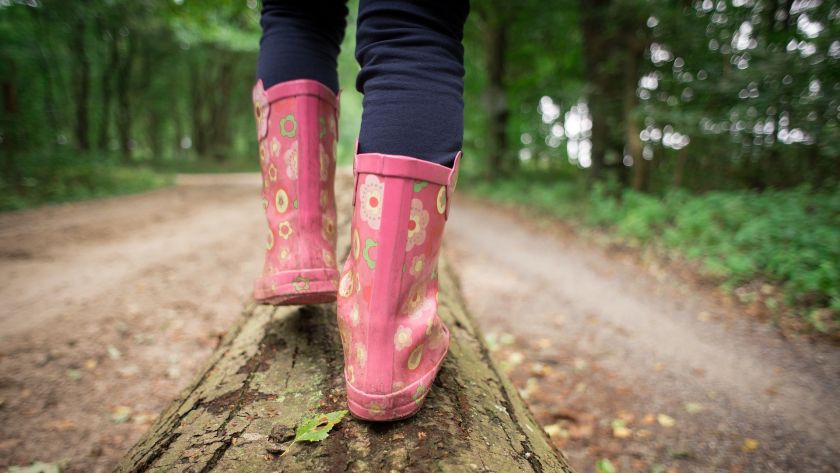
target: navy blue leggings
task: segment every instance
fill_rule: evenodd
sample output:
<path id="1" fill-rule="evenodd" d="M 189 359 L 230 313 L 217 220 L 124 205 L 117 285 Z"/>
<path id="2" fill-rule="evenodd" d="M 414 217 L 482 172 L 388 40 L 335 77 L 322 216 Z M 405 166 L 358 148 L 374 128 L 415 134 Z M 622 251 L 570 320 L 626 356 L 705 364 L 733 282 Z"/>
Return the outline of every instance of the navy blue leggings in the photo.
<path id="1" fill-rule="evenodd" d="M 451 166 L 463 140 L 463 26 L 469 11 L 469 0 L 360 0 L 357 29 L 356 58 L 361 68 L 356 81 L 356 88 L 364 94 L 362 123 L 359 138 L 359 151 L 404 155 Z M 280 82 L 297 79 L 314 79 L 338 91 L 337 60 L 346 24 L 347 7 L 344 0 L 264 0 L 261 19 L 262 33 L 257 74 L 267 88 Z"/>

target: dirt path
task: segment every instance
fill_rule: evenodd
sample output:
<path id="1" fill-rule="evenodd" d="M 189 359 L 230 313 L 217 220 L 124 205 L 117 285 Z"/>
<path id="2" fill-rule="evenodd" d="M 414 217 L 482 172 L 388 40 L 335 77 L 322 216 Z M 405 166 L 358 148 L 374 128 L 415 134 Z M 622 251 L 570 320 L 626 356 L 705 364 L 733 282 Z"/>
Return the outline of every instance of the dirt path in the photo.
<path id="1" fill-rule="evenodd" d="M 448 229 L 448 249 L 457 263 L 470 307 L 488 334 L 499 334 L 497 352 L 543 422 L 582 472 L 594 471 L 595 460 L 608 457 L 622 471 L 650 471 L 658 465 L 683 471 L 838 471 L 840 354 L 830 348 L 783 340 L 768 326 L 750 321 L 658 272 L 654 275 L 582 242 L 548 231 L 531 228 L 515 218 L 463 199 L 455 205 Z M 0 215 L 0 468 L 39 461 L 61 463 L 64 471 L 107 471 L 187 382 L 237 315 L 261 262 L 263 235 L 256 176 L 195 176 L 179 179 L 179 186 L 140 195 Z"/>
<path id="2" fill-rule="evenodd" d="M 544 425 L 554 425 L 553 436 L 580 471 L 593 471 L 596 459 L 609 458 L 620 471 L 652 471 L 657 468 L 685 471 L 834 472 L 840 463 L 840 351 L 833 347 L 782 339 L 774 328 L 738 313 L 738 307 L 726 307 L 654 266 L 649 268 L 560 232 L 548 230 L 490 206 L 462 199 L 454 208 L 446 234 L 469 306 L 488 334 L 507 333 L 516 337 L 511 346 L 502 346 L 497 353 L 508 362 L 510 372 Z"/>

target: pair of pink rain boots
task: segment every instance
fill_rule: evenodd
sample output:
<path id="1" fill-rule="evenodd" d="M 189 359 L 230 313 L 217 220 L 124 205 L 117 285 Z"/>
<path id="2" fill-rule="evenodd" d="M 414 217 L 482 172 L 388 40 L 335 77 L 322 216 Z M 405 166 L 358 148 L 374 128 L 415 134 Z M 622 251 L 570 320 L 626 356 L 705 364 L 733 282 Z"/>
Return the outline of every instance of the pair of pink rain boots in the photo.
<path id="1" fill-rule="evenodd" d="M 263 181 L 263 201 L 269 227 L 264 273 L 256 282 L 253 296 L 260 302 L 274 304 L 313 304 L 337 300 L 338 323 L 345 360 L 345 376 L 349 408 L 353 415 L 364 420 L 385 421 L 409 417 L 419 410 L 449 347 L 449 332 L 437 314 L 437 261 L 458 167 L 460 152 L 452 168 L 409 157 L 371 153 L 357 154 L 354 161 L 354 190 L 350 253 L 340 274 L 335 267 L 336 214 L 333 184 L 337 138 L 338 99 L 327 87 L 313 80 L 299 80 L 278 84 L 265 91 L 260 81 L 253 90 Z"/>

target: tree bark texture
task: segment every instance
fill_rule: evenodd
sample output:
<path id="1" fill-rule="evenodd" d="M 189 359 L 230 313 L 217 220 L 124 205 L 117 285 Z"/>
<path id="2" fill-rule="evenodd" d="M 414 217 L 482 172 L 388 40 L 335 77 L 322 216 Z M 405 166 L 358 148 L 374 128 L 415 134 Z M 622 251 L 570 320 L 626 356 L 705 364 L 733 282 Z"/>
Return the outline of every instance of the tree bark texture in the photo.
<path id="1" fill-rule="evenodd" d="M 308 472 L 468 472 L 573 472 L 562 454 L 555 450 L 515 390 L 491 358 L 478 329 L 467 312 L 451 268 L 442 259 L 440 269 L 440 314 L 452 333 L 452 345 L 423 409 L 411 419 L 389 423 L 367 423 L 347 416 L 322 442 L 295 444 L 284 457 L 276 452 L 293 437 L 294 428 L 303 418 L 346 408 L 342 355 L 333 304 L 281 307 L 249 304 L 239 319 L 190 386 L 168 407 L 141 440 L 124 457 L 117 472 L 179 471 Z M 348 234 L 348 217 L 344 215 L 341 235 Z M 350 188 L 349 179 L 344 178 L 344 187 Z M 340 247 L 347 248 L 346 236 Z"/>

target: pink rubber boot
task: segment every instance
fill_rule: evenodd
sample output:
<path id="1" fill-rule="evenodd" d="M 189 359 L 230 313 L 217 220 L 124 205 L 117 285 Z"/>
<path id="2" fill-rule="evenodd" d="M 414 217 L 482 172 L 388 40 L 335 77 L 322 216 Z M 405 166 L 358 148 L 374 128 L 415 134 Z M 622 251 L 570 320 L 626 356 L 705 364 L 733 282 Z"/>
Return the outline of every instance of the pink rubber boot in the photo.
<path id="1" fill-rule="evenodd" d="M 258 302 L 280 305 L 321 303 L 335 301 L 338 277 L 335 258 L 336 238 L 336 214 L 334 190 L 335 154 L 337 139 L 337 96 L 326 86 L 314 80 L 295 80 L 278 84 L 265 91 L 260 80 L 253 90 L 263 183 L 262 194 L 268 225 L 268 236 L 263 274 L 255 283 L 254 296 Z"/>
<path id="2" fill-rule="evenodd" d="M 364 420 L 385 421 L 409 417 L 419 410 L 449 347 L 449 332 L 437 314 L 437 259 L 461 153 L 451 168 L 409 157 L 369 153 L 356 155 L 354 165 L 355 187 L 351 233 L 351 251 L 342 271 L 338 300 L 338 321 L 345 358 L 345 375 L 349 408 L 353 415 Z"/>

